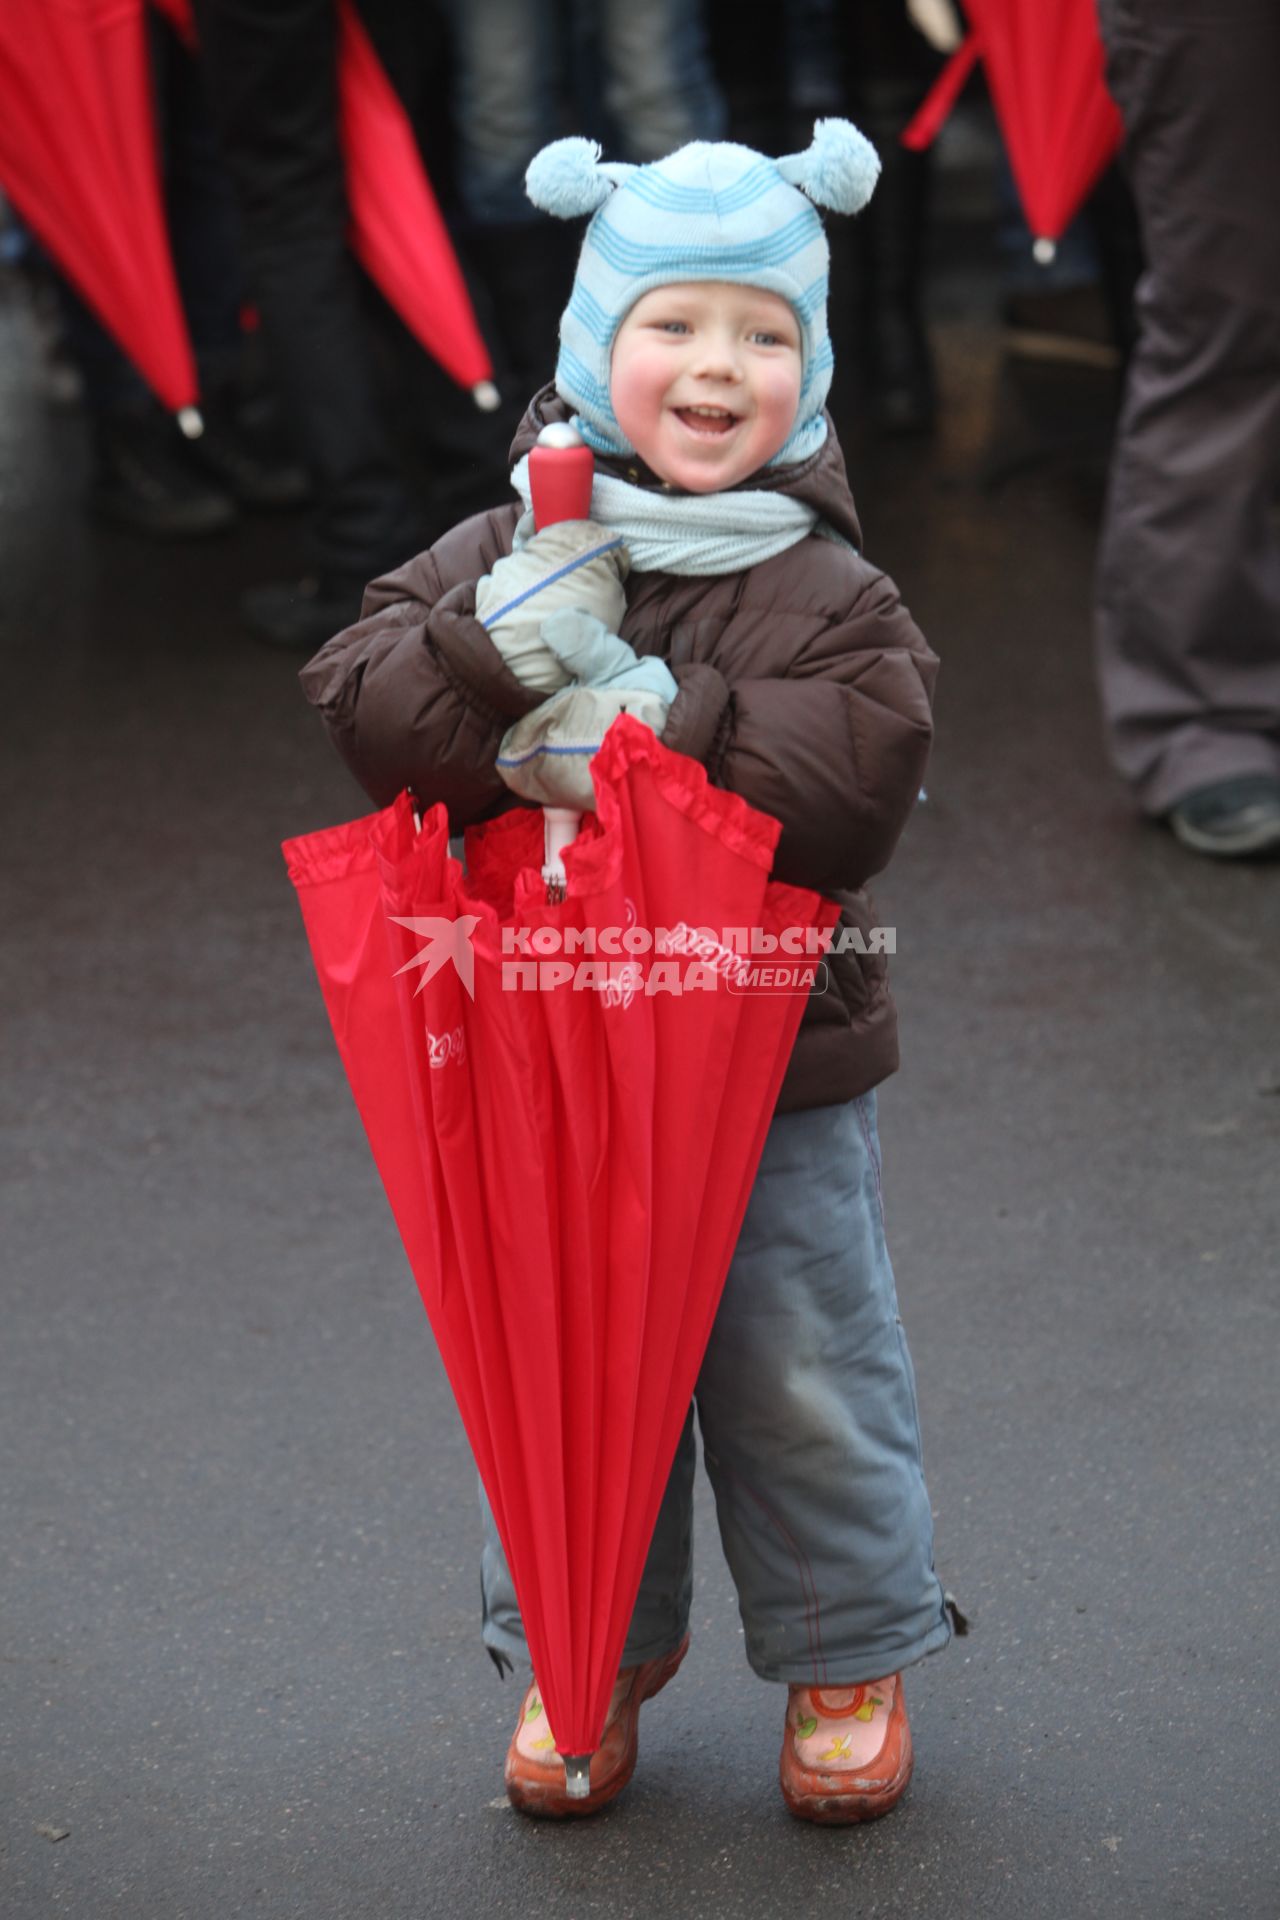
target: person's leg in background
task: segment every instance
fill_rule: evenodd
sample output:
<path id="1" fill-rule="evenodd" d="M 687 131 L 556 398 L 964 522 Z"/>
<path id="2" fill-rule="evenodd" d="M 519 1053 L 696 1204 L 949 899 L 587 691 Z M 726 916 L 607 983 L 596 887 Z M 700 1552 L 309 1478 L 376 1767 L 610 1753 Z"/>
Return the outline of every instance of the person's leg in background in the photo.
<path id="1" fill-rule="evenodd" d="M 713 70 L 701 0 L 605 0 L 603 5 L 579 10 L 578 32 L 593 23 L 606 132 L 613 143 L 614 157 L 640 164 L 661 158 L 693 141 L 716 141 L 725 137 L 727 110 Z"/>
<path id="2" fill-rule="evenodd" d="M 233 191 L 214 128 L 204 64 L 160 15 L 152 17 L 150 27 L 167 216 L 175 271 L 197 364 L 203 433 L 180 449 L 186 461 L 248 511 L 298 508 L 309 499 L 309 482 L 280 429 L 276 399 L 242 323 L 246 297 L 240 225 Z"/>
<path id="3" fill-rule="evenodd" d="M 1212 11 L 1194 0 L 1102 0 L 1108 80 L 1125 120 L 1127 158 L 1142 225 L 1147 267 L 1138 292 L 1139 331 L 1114 453 L 1097 575 L 1097 642 L 1101 693 L 1110 754 L 1146 814 L 1168 818 L 1178 837 L 1201 852 L 1234 855 L 1280 850 L 1280 530 L 1274 510 L 1280 476 L 1280 132 L 1272 95 L 1280 63 L 1280 14 L 1269 0 L 1226 0 Z"/>
<path id="4" fill-rule="evenodd" d="M 231 494 L 198 467 L 177 428 L 119 348 L 69 282 L 51 264 L 48 275 L 56 289 L 62 320 L 62 336 L 78 373 L 91 446 L 91 464 L 86 503 L 94 518 L 160 540 L 199 538 L 227 530 L 238 517 Z"/>
<path id="5" fill-rule="evenodd" d="M 261 637 L 288 646 L 313 647 L 358 615 L 362 587 L 369 579 L 407 559 L 425 544 L 423 517 L 410 500 L 376 391 L 358 268 L 346 245 L 348 214 L 338 133 L 336 78 L 336 16 L 333 0 L 282 0 L 267 9 L 252 0 L 220 0 L 197 8 L 220 141 L 237 192 L 249 284 L 293 437 L 312 476 L 314 580 L 255 589 L 246 599 L 246 615 Z"/>
<path id="6" fill-rule="evenodd" d="M 518 419 L 531 396 L 554 378 L 560 315 L 569 298 L 580 233 L 563 221 L 539 213 L 523 189 L 525 172 L 536 151 L 563 132 L 577 132 L 561 120 L 565 86 L 564 33 L 558 9 L 550 0 L 449 0 L 447 11 L 453 43 L 457 129 L 457 196 L 460 214 L 459 245 L 487 289 L 500 355 L 498 387 Z"/>
<path id="7" fill-rule="evenodd" d="M 709 61 L 699 8 L 671 0 L 613 0 L 603 8 L 571 7 L 569 22 L 553 0 L 450 0 L 448 16 L 454 44 L 458 150 L 457 184 L 462 223 L 458 239 L 487 287 L 501 338 L 504 399 L 513 392 L 519 406 L 554 377 L 560 316 L 569 298 L 581 232 L 535 211 L 524 192 L 524 174 L 536 151 L 562 133 L 587 133 L 601 138 L 610 157 L 641 161 L 660 157 L 690 140 L 720 138 L 725 114 Z"/>
<path id="8" fill-rule="evenodd" d="M 925 285 L 933 163 L 932 152 L 909 153 L 899 139 L 939 67 L 939 55 L 911 22 L 903 0 L 799 0 L 785 8 L 759 8 L 744 18 L 740 0 L 707 0 L 715 57 L 723 74 L 734 120 L 733 137 L 773 154 L 808 147 L 816 118 L 849 116 L 867 136 L 880 156 L 881 172 L 871 201 L 855 221 L 831 224 L 833 312 L 837 317 L 835 406 L 839 418 L 845 392 L 851 392 L 858 414 L 879 432 L 910 434 L 931 429 L 936 415 L 936 379 L 926 320 Z"/>
<path id="9" fill-rule="evenodd" d="M 167 222 L 177 284 L 196 360 L 204 433 L 188 441 L 78 293 L 54 270 L 66 342 L 77 363 L 94 456 L 87 502 L 95 517 L 158 539 L 192 538 L 222 531 L 235 522 L 237 506 L 252 509 L 294 506 L 306 495 L 306 476 L 279 445 L 257 444 L 239 419 L 237 390 L 242 362 L 240 248 L 230 188 L 213 135 L 200 64 L 159 14 L 147 22 Z"/>
<path id="10" fill-rule="evenodd" d="M 911 23 L 901 0 L 860 0 L 841 8 L 846 111 L 875 146 L 882 165 L 875 192 L 861 217 L 848 225 L 843 244 L 850 250 L 858 305 L 857 358 L 863 377 L 863 410 L 874 426 L 887 433 L 926 432 L 935 424 L 937 399 L 935 370 L 925 314 L 925 282 L 934 161 L 931 148 L 917 153 L 903 148 L 900 137 L 938 70 L 938 57 Z"/>

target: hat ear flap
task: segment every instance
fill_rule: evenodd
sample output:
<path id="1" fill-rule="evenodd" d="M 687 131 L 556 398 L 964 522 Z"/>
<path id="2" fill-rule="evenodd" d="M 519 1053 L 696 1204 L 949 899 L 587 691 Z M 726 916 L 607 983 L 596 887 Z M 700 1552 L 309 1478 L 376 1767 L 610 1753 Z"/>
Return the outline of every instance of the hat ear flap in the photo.
<path id="1" fill-rule="evenodd" d="M 552 142 L 535 155 L 526 172 L 525 182 L 528 198 L 543 211 L 562 218 L 572 218 L 595 212 L 624 177 L 635 170 L 631 166 L 619 163 L 600 164 L 601 148 L 597 143 L 574 135 Z"/>
<path id="2" fill-rule="evenodd" d="M 880 161 L 872 144 L 851 122 L 837 117 L 816 121 L 813 138 L 807 151 L 779 159 L 775 165 L 784 180 L 802 190 L 815 204 L 842 213 L 857 213 L 869 202 L 880 172 Z"/>

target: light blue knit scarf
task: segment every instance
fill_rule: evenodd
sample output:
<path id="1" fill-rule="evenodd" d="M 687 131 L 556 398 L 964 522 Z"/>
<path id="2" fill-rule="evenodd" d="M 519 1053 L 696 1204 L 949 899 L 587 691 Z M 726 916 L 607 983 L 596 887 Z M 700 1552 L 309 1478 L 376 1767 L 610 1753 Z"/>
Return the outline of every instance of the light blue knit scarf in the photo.
<path id="1" fill-rule="evenodd" d="M 814 532 L 847 545 L 810 505 L 774 491 L 691 494 L 668 494 L 644 489 L 597 471 L 591 495 L 591 519 L 624 536 L 634 571 L 696 576 L 736 573 L 776 556 Z M 516 528 L 515 545 L 520 548 L 532 536 L 533 528 L 527 455 L 512 470 L 512 484 L 527 509 Z"/>

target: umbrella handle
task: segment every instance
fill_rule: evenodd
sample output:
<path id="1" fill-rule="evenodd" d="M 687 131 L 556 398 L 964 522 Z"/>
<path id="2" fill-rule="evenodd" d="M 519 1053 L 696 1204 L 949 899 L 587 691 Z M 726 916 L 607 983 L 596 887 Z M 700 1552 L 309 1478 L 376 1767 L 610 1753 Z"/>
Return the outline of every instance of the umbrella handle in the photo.
<path id="1" fill-rule="evenodd" d="M 567 1797 L 571 1799 L 583 1799 L 588 1797 L 590 1792 L 590 1755 L 565 1755 L 564 1760 Z"/>
<path id="2" fill-rule="evenodd" d="M 556 423 L 544 428 L 529 456 L 529 476 L 535 523 L 537 530 L 566 519 L 581 519 L 589 516 L 594 457 L 579 435 L 565 423 Z M 562 860 L 563 851 L 577 836 L 582 814 L 571 809 L 544 807 L 544 863 L 542 871 L 548 905 L 563 902 L 567 883 Z"/>
<path id="3" fill-rule="evenodd" d="M 576 431 L 566 423 L 552 423 L 542 430 L 528 457 L 529 487 L 536 531 L 563 521 L 589 518 L 594 471 L 594 459 L 591 451 Z"/>

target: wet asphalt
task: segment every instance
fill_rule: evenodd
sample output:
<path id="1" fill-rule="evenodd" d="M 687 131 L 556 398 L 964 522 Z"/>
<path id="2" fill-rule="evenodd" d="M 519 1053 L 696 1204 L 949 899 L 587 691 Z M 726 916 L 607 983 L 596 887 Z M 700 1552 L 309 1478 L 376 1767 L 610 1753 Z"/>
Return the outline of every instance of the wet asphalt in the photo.
<path id="1" fill-rule="evenodd" d="M 163 550 L 85 521 L 80 423 L 45 407 L 22 314 L 0 315 L 0 607 L 4 1064 L 0 1911 L 7 1920 L 416 1920 L 420 1916 L 769 1920 L 774 1916 L 1273 1916 L 1278 1913 L 1275 1421 L 1280 1221 L 1280 868 L 1208 865 L 1135 817 L 1104 761 L 1092 682 L 1088 609 L 1109 396 L 1098 374 L 1011 367 L 988 314 L 939 313 L 946 415 L 936 443 L 850 452 L 869 553 L 894 574 L 944 661 L 929 789 L 878 896 L 896 936 L 904 1067 L 880 1101 L 891 1248 L 918 1376 L 940 1567 L 973 1631 L 907 1679 L 919 1767 L 898 1813 L 868 1829 L 816 1831 L 789 1820 L 774 1784 L 783 1698 L 750 1674 L 704 1487 L 691 1656 L 677 1683 L 644 1712 L 640 1771 L 609 1815 L 573 1830 L 522 1821 L 502 1799 L 501 1761 L 518 1693 L 498 1682 L 477 1640 L 477 1511 L 468 1452 L 340 1070 L 279 853 L 280 839 L 366 810 L 296 688 L 297 659 L 260 648 L 237 627 L 235 590 L 297 563 L 297 524 L 259 521 L 228 540 Z"/>

